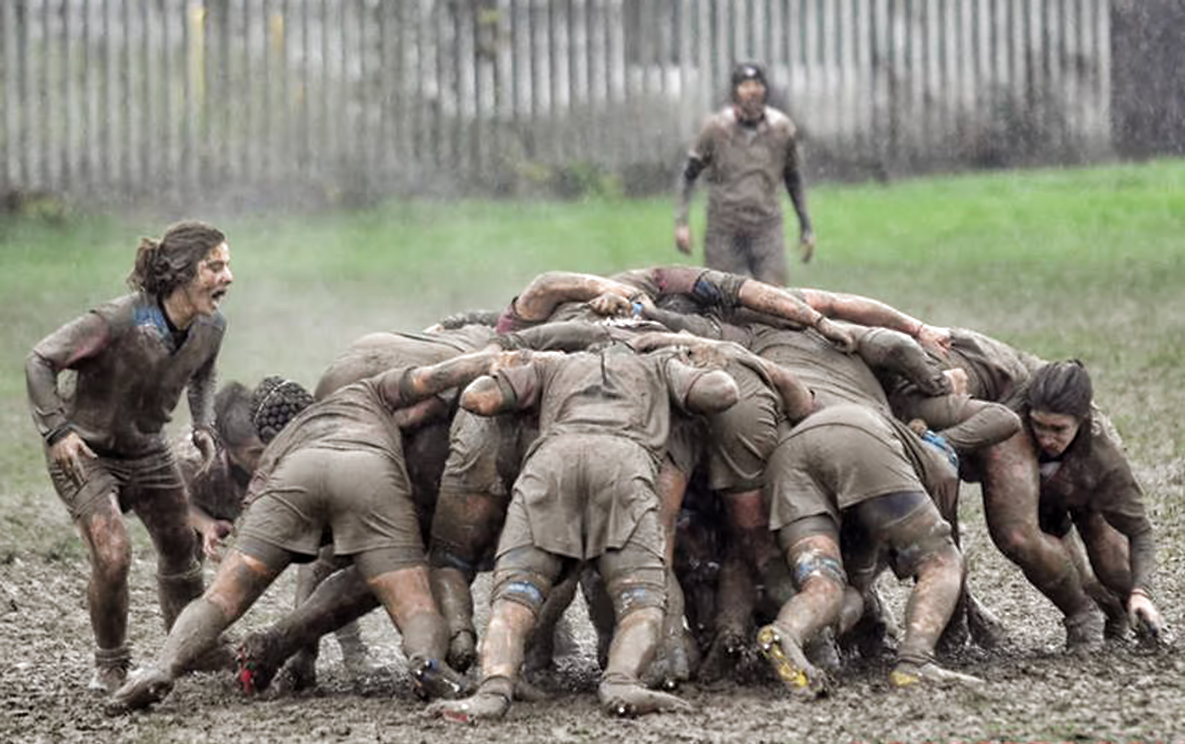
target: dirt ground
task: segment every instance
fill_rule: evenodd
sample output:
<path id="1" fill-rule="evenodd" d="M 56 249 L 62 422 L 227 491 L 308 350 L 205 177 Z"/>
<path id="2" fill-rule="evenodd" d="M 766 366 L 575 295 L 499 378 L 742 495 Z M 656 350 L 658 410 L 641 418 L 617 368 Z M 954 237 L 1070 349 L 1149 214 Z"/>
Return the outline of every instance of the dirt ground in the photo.
<path id="1" fill-rule="evenodd" d="M 972 649 L 947 663 L 986 678 L 989 684 L 983 693 L 936 690 L 896 691 L 888 688 L 885 668 L 857 668 L 846 672 L 830 697 L 808 703 L 792 700 L 774 683 L 706 688 L 690 684 L 680 690 L 696 711 L 620 721 L 606 716 L 595 705 L 597 671 L 591 627 L 579 606 L 569 612 L 575 640 L 546 684 L 555 694 L 550 702 L 516 703 L 504 722 L 471 727 L 426 719 L 404 678 L 398 637 L 384 616 L 376 613 L 363 619 L 363 632 L 382 671 L 360 678 L 345 671 L 335 642 L 324 641 L 317 689 L 296 695 L 244 698 L 232 687 L 230 674 L 199 674 L 181 680 L 169 698 L 151 711 L 118 718 L 104 716 L 101 696 L 87 691 L 92 647 L 84 600 L 87 569 L 85 557 L 64 538 L 60 552 L 0 554 L 0 734 L 5 742 L 179 741 L 208 740 L 379 742 L 449 741 L 454 742 L 592 741 L 623 739 L 639 742 L 687 741 L 952 742 L 1150 742 L 1185 741 L 1185 658 L 1175 649 L 1150 652 L 1135 647 L 1113 646 L 1083 659 L 1058 650 L 1064 633 L 1053 609 L 993 547 L 984 530 L 976 491 L 967 489 L 963 508 L 972 584 L 984 601 L 1005 622 L 1011 638 L 1006 649 L 989 654 Z M 1157 594 L 1167 619 L 1176 629 L 1185 628 L 1179 600 L 1183 583 L 1180 504 L 1185 493 L 1185 462 L 1139 472 L 1144 484 L 1163 498 L 1157 512 L 1161 566 Z M 163 640 L 155 599 L 153 555 L 144 531 L 136 524 L 131 625 L 136 663 L 146 662 Z M 240 632 L 267 624 L 291 602 L 292 576 L 285 576 L 238 625 Z M 907 586 L 887 584 L 890 605 L 900 614 Z M 479 605 L 485 587 L 479 578 Z"/>

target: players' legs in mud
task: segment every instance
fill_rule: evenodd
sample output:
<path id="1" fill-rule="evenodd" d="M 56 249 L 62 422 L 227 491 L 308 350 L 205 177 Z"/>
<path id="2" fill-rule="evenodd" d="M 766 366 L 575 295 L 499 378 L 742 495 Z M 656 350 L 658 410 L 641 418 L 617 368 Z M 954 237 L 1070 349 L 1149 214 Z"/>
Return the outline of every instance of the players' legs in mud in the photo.
<path id="1" fill-rule="evenodd" d="M 693 642 L 685 631 L 685 612 L 683 591 L 673 571 L 677 522 L 689 479 L 688 475 L 667 458 L 660 468 L 656 483 L 656 491 L 660 498 L 659 520 L 664 536 L 664 558 L 668 569 L 666 579 L 666 608 L 655 662 L 646 673 L 647 683 L 672 689 L 691 677 L 691 662 L 688 652 L 688 645 Z"/>
<path id="2" fill-rule="evenodd" d="M 351 632 L 348 625 L 335 626 L 315 635 L 305 634 L 306 641 L 293 655 L 291 648 L 284 654 L 284 658 L 291 657 L 285 666 L 283 686 L 290 691 L 302 689 L 316 685 L 316 661 L 319 655 L 320 639 L 324 632 L 336 631 L 342 646 L 343 660 L 349 668 L 352 662 L 346 655 L 352 652 L 365 659 L 367 652 L 355 623 Z M 332 545 L 325 545 L 321 550 L 316 561 L 299 565 L 294 594 L 294 612 L 289 614 L 298 618 L 311 618 L 322 611 L 316 608 L 300 609 L 331 574 L 351 564 L 349 558 L 335 558 Z M 258 691 L 266 687 L 272 675 L 267 671 L 270 664 L 259 658 L 260 672 L 254 689 Z M 271 656 L 271 654 L 261 654 L 262 648 L 254 643 L 244 644 L 249 656 Z M 348 640 L 342 641 L 342 633 Z M 263 640 L 255 637 L 254 641 Z"/>
<path id="3" fill-rule="evenodd" d="M 888 547 L 891 566 L 899 578 L 912 577 L 916 580 L 906 607 L 904 637 L 899 648 L 899 661 L 891 676 L 891 681 L 898 686 L 907 686 L 921 682 L 978 684 L 981 680 L 940 668 L 934 661 L 935 648 L 939 638 L 949 621 L 960 595 L 963 578 L 962 556 L 951 537 L 951 530 L 928 495 L 920 491 L 904 491 L 869 499 L 854 507 L 854 514 L 873 538 L 882 541 Z"/>
<path id="4" fill-rule="evenodd" d="M 473 618 L 473 602 L 470 588 L 482 560 L 495 546 L 506 515 L 507 500 L 505 496 L 483 492 L 471 492 L 448 488 L 443 482 L 433 520 L 429 557 L 432 588 L 446 622 L 449 638 L 448 662 L 459 671 L 467 670 L 476 657 L 477 636 Z"/>
<path id="5" fill-rule="evenodd" d="M 806 659 L 802 646 L 823 630 L 839 621 L 844 604 L 846 581 L 840 552 L 838 527 L 828 515 L 815 515 L 796 520 L 778 531 L 777 538 L 791 572 L 797 592 L 782 607 L 773 623 L 762 628 L 757 635 L 759 648 L 783 683 L 792 693 L 805 697 L 814 697 L 824 690 L 827 682 L 824 674 Z"/>
<path id="6" fill-rule="evenodd" d="M 124 683 L 130 664 L 131 655 L 127 643 L 129 596 L 128 578 L 131 564 L 131 545 L 115 494 L 110 493 L 90 503 L 90 508 L 76 518 L 77 528 L 88 550 L 91 570 L 87 593 L 89 615 L 96 645 L 95 658 L 95 672 L 89 686 L 94 690 L 112 692 Z"/>
<path id="7" fill-rule="evenodd" d="M 367 585 L 383 606 L 402 637 L 402 646 L 417 694 L 424 698 L 459 697 L 468 691 L 464 679 L 447 665 L 448 629 L 433 596 L 429 576 L 429 570 L 422 557 L 400 549 L 380 549 L 360 553 L 354 556 L 355 564 Z"/>
<path id="8" fill-rule="evenodd" d="M 1063 612 L 1067 633 L 1067 647 L 1096 646 L 1102 639 L 1102 618 L 1087 595 L 1069 554 L 1057 538 L 1041 531 L 1038 517 L 1039 495 L 1039 477 L 1034 446 L 1029 435 L 1023 431 L 1008 440 L 975 454 L 983 474 L 982 487 L 986 520 L 991 537 L 1002 553 L 1021 568 L 1028 580 Z"/>
<path id="9" fill-rule="evenodd" d="M 355 566 L 351 565 L 321 581 L 312 593 L 292 611 L 264 630 L 249 635 L 239 647 L 238 658 L 239 667 L 238 682 L 246 693 L 258 692 L 267 688 L 279 673 L 277 684 L 289 691 L 302 689 L 315 683 L 314 671 L 310 666 L 315 663 L 316 653 L 306 656 L 311 648 L 315 650 L 322 636 L 348 625 L 378 607 L 380 603 Z"/>
<path id="10" fill-rule="evenodd" d="M 449 433 L 449 453 L 441 478 L 429 538 L 429 563 L 433 591 L 448 626 L 450 645 L 448 657 L 450 665 L 461 671 L 467 670 L 475 660 L 477 637 L 473 619 L 473 604 L 470 587 L 482 562 L 493 553 L 506 517 L 509 498 L 499 463 L 520 462 L 519 441 L 527 428 L 514 419 L 486 418 L 461 410 L 454 416 Z"/>
<path id="11" fill-rule="evenodd" d="M 135 511 L 151 537 L 157 553 L 157 573 L 158 595 L 166 633 L 170 629 L 183 608 L 203 593 L 203 581 L 200 562 L 194 557 L 199 551 L 195 532 L 188 524 L 188 499 L 179 475 L 170 461 L 142 477 L 149 482 L 140 486 L 142 493 L 136 500 Z"/>
<path id="12" fill-rule="evenodd" d="M 572 572 L 553 588 L 544 604 L 541 608 L 536 623 L 527 640 L 524 664 L 524 672 L 529 673 L 546 671 L 551 665 L 555 654 L 556 634 L 569 632 L 563 622 L 566 611 L 575 597 L 580 584 L 580 577 L 577 572 Z"/>
<path id="13" fill-rule="evenodd" d="M 117 712 L 146 707 L 164 698 L 172 688 L 173 681 L 215 644 L 220 634 L 240 617 L 263 593 L 291 560 L 291 553 L 277 548 L 256 550 L 253 546 L 252 551 L 266 554 L 263 558 L 231 548 L 219 567 L 213 581 L 201 597 L 189 604 L 177 618 L 161 650 L 151 665 L 138 671 L 111 697 L 111 711 Z"/>
<path id="14" fill-rule="evenodd" d="M 533 546 L 511 548 L 499 557 L 495 566 L 490 619 L 479 648 L 480 684 L 475 694 L 463 700 L 439 701 L 428 708 L 431 714 L 459 722 L 502 718 L 509 709 L 524 658 L 526 639 L 535 625 L 539 612 L 564 568 L 565 560 Z"/>
<path id="15" fill-rule="evenodd" d="M 657 711 L 689 708 L 686 702 L 670 694 L 649 690 L 642 684 L 641 677 L 653 660 L 658 649 L 664 617 L 668 571 L 663 556 L 644 547 L 650 541 L 640 538 L 640 534 L 660 535 L 656 517 L 652 511 L 641 520 L 629 542 L 619 550 L 609 550 L 599 558 L 598 567 L 614 609 L 615 628 L 598 694 L 603 707 L 610 714 L 622 716 L 640 715 Z"/>

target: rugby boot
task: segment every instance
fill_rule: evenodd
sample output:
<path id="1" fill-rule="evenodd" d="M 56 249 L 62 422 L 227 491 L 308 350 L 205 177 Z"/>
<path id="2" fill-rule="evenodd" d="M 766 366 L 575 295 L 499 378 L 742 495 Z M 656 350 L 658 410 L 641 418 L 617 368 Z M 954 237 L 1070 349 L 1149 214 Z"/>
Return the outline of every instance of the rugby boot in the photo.
<path id="1" fill-rule="evenodd" d="M 656 712 L 680 710 L 686 711 L 693 709 L 690 703 L 672 694 L 647 689 L 638 682 L 616 674 L 607 674 L 598 686 L 598 696 L 603 709 L 610 715 L 621 717 L 633 717 Z"/>
<path id="2" fill-rule="evenodd" d="M 799 643 L 775 624 L 762 627 L 758 632 L 757 638 L 759 653 L 768 661 L 778 678 L 793 695 L 806 699 L 813 699 L 825 693 L 827 685 L 825 675 L 808 661 Z"/>
<path id="3" fill-rule="evenodd" d="M 429 705 L 426 711 L 428 715 L 456 723 L 474 724 L 481 720 L 494 720 L 503 718 L 509 709 L 515 685 L 505 676 L 494 676 L 483 681 L 474 695 L 467 698 L 455 700 L 438 700 Z"/>
<path id="4" fill-rule="evenodd" d="M 280 648 L 278 636 L 267 630 L 248 635 L 238 648 L 236 656 L 236 668 L 235 679 L 238 686 L 245 695 L 259 694 L 268 688 L 285 659 Z"/>
<path id="5" fill-rule="evenodd" d="M 126 683 L 113 693 L 104 711 L 110 716 L 121 715 L 146 708 L 164 699 L 173 688 L 173 679 L 163 671 L 154 667 L 144 667 L 132 674 Z"/>
<path id="6" fill-rule="evenodd" d="M 440 660 L 416 656 L 409 660 L 408 667 L 415 693 L 423 700 L 432 700 L 441 698 L 453 700 L 465 697 L 471 693 L 472 689 L 467 679 Z"/>
<path id="7" fill-rule="evenodd" d="M 114 649 L 95 649 L 95 668 L 87 689 L 108 694 L 113 693 L 123 685 L 127 678 L 131 663 L 131 654 L 128 646 L 124 645 Z"/>
<path id="8" fill-rule="evenodd" d="M 1066 629 L 1066 650 L 1071 652 L 1090 651 L 1098 648 L 1103 644 L 1105 623 L 1103 615 L 1093 605 L 1081 611 L 1063 618 L 1063 623 Z"/>
<path id="9" fill-rule="evenodd" d="M 931 660 L 913 661 L 901 660 L 890 673 L 890 684 L 899 689 L 927 686 L 981 688 L 986 684 L 983 679 L 943 668 Z"/>

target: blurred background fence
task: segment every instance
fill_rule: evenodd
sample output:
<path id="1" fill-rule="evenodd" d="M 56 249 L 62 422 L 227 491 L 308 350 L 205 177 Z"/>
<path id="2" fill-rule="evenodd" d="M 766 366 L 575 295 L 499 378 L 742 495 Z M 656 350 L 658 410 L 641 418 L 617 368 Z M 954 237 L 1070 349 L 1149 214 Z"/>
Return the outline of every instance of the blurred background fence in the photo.
<path id="1" fill-rule="evenodd" d="M 937 169 L 1083 161 L 1179 149 L 1185 74 L 1177 60 L 1185 4 L 1171 0 L 317 0 L 0 0 L 0 190 L 60 193 L 82 200 L 184 200 L 202 196 L 238 201 L 353 200 L 402 193 L 580 193 L 603 188 L 607 178 L 630 193 L 669 188 L 685 148 L 708 112 L 727 101 L 729 69 L 737 58 L 766 63 L 776 104 L 788 110 L 804 131 L 806 157 L 814 176 L 857 177 Z"/>

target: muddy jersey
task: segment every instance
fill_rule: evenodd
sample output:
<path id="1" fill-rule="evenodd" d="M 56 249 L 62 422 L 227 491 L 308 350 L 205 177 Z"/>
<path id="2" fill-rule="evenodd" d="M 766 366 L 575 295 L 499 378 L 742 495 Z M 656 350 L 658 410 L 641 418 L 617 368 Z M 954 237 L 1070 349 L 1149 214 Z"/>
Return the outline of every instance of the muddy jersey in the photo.
<path id="1" fill-rule="evenodd" d="M 363 451 L 384 456 L 398 462 L 401 469 L 405 470 L 402 434 L 382 393 L 377 378 L 368 378 L 335 391 L 332 395 L 311 405 L 291 420 L 266 447 L 250 486 L 248 500 L 254 496 L 273 470 L 291 453 L 304 449 L 315 449 L 341 451 Z M 403 481 L 409 480 L 404 472 Z"/>
<path id="2" fill-rule="evenodd" d="M 540 434 L 530 448 L 512 498 L 521 507 L 523 519 L 506 527 L 499 548 L 499 554 L 528 542 L 553 554 L 583 559 L 626 544 L 643 514 L 659 508 L 654 483 L 670 429 L 672 404 L 684 409 L 690 389 L 705 371 L 687 366 L 674 354 L 637 355 L 627 349 L 612 347 L 600 352 L 541 357 L 524 366 L 499 370 L 495 376 L 502 388 L 512 394 L 517 409 L 538 408 Z"/>
<path id="3" fill-rule="evenodd" d="M 426 366 L 446 361 L 462 354 L 482 349 L 496 338 L 496 334 L 490 326 L 468 325 L 460 328 L 435 332 L 378 332 L 365 335 L 353 342 L 348 349 L 335 359 L 319 380 L 313 396 L 319 401 L 341 387 L 381 373 L 395 366 Z"/>
<path id="4" fill-rule="evenodd" d="M 796 331 L 784 330 L 758 324 L 751 328 L 750 350 L 757 354 L 790 370 L 803 384 L 814 392 L 818 404 L 824 407 L 844 403 L 851 403 L 868 406 L 882 413 L 890 413 L 886 395 L 877 378 L 865 362 L 857 355 L 844 353 L 813 330 Z"/>
<path id="5" fill-rule="evenodd" d="M 1122 443 L 1106 416 L 1096 411 L 1092 415 L 1090 436 L 1079 436 L 1059 461 L 1041 464 L 1041 510 L 1067 512 L 1076 522 L 1098 513 L 1113 527 L 1129 539 L 1131 571 L 1134 586 L 1149 587 L 1155 570 L 1155 550 L 1152 527 L 1145 510 L 1142 491 L 1122 450 Z"/>
<path id="6" fill-rule="evenodd" d="M 36 426 L 46 441 L 55 440 L 72 428 L 97 454 L 134 457 L 168 447 L 162 432 L 186 387 L 194 425 L 212 427 L 215 367 L 226 325 L 222 315 L 198 316 L 186 331 L 173 330 L 156 297 L 140 291 L 103 304 L 62 327 L 35 345 L 27 366 L 28 390 Z M 77 373 L 73 396 L 63 396 L 57 385 L 57 375 L 67 368 Z"/>
<path id="7" fill-rule="evenodd" d="M 709 186 L 708 223 L 739 228 L 754 228 L 782 221 L 781 192 L 785 172 L 798 169 L 795 125 L 785 113 L 766 106 L 765 117 L 754 127 L 744 126 L 737 119 L 731 104 L 709 117 L 688 155 L 704 163 Z"/>

